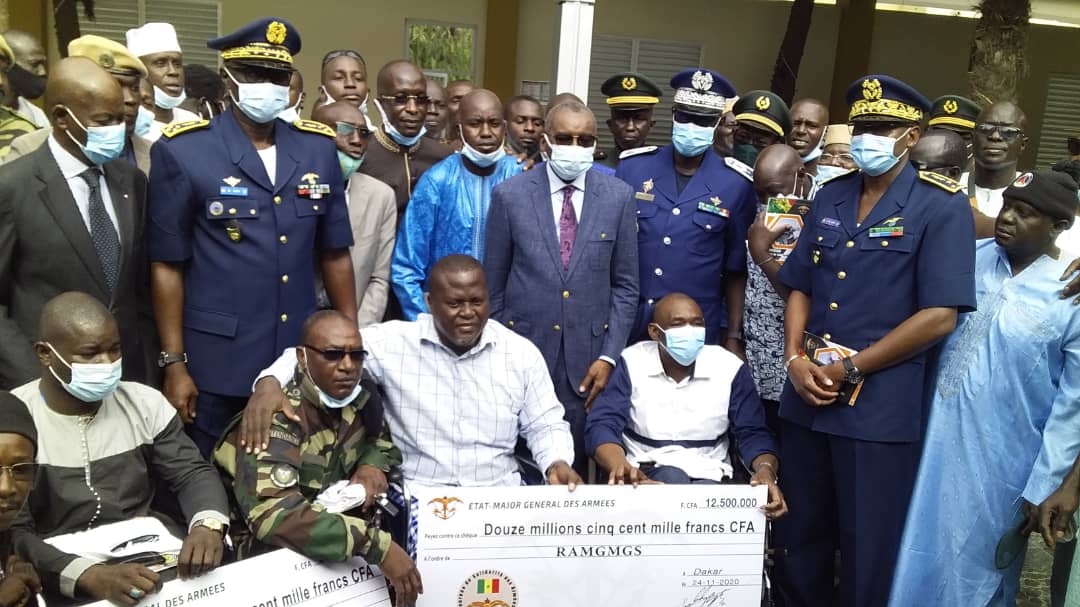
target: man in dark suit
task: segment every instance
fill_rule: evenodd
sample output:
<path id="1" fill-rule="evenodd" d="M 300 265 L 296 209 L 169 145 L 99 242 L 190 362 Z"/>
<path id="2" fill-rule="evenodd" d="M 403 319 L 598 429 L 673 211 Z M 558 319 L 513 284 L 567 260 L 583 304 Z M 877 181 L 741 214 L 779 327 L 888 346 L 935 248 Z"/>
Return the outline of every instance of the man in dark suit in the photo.
<path id="1" fill-rule="evenodd" d="M 46 107 L 54 129 L 45 146 L 0 168 L 0 385 L 13 388 L 39 376 L 40 369 L 31 346 L 38 336 L 37 320 L 43 304 L 59 293 L 76 290 L 90 293 L 107 305 L 124 330 L 121 344 L 124 378 L 140 382 L 155 381 L 148 354 L 156 350 L 156 336 L 151 318 L 148 283 L 148 264 L 144 244 L 146 178 L 133 164 L 117 159 L 124 147 L 124 105 L 120 86 L 115 78 L 88 58 L 76 57 L 61 60 L 52 71 L 46 93 Z"/>
<path id="2" fill-rule="evenodd" d="M 575 439 L 575 468 L 583 477 L 587 469 L 584 445 L 585 412 L 605 386 L 631 330 L 639 294 L 636 223 L 633 190 L 625 183 L 591 168 L 596 142 L 596 122 L 591 110 L 576 100 L 553 106 L 546 119 L 547 130 L 541 144 L 550 159 L 545 165 L 504 182 L 494 189 L 488 219 L 484 260 L 491 297 L 491 316 L 535 343 L 544 357 Z"/>

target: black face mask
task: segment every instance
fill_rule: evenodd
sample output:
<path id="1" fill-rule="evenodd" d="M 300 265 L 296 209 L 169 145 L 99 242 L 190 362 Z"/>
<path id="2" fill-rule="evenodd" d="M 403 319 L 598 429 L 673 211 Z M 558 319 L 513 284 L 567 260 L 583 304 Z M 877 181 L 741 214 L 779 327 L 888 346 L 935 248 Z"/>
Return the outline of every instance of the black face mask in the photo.
<path id="1" fill-rule="evenodd" d="M 41 97 L 45 93 L 47 77 L 43 76 L 38 76 L 16 64 L 9 69 L 6 75 L 10 82 L 11 88 L 20 95 L 28 99 L 36 99 Z"/>

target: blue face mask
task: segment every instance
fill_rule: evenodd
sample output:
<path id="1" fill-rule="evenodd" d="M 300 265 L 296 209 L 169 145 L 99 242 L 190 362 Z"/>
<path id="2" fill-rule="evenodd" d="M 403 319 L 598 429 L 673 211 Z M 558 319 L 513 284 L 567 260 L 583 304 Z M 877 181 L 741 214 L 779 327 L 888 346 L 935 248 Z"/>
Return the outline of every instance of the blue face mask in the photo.
<path id="1" fill-rule="evenodd" d="M 693 364 L 705 345 L 706 328 L 688 325 L 670 328 L 666 331 L 653 323 L 665 335 L 665 343 L 661 345 L 679 365 L 686 366 Z"/>
<path id="2" fill-rule="evenodd" d="M 849 172 L 851 170 L 831 165 L 823 165 L 819 164 L 817 167 L 817 173 L 815 177 L 815 183 L 821 183 L 845 173 Z"/>
<path id="3" fill-rule="evenodd" d="M 118 359 L 112 363 L 67 363 L 50 344 L 46 344 L 59 361 L 69 368 L 71 373 L 71 380 L 66 383 L 59 377 L 50 365 L 49 370 L 67 392 L 81 401 L 89 403 L 97 402 L 111 395 L 116 389 L 120 381 L 122 373 L 122 359 Z"/>
<path id="4" fill-rule="evenodd" d="M 140 105 L 138 109 L 136 121 L 133 133 L 137 136 L 144 137 L 151 131 L 155 116 L 151 111 Z"/>
<path id="5" fill-rule="evenodd" d="M 365 155 L 362 155 L 358 158 L 353 157 L 339 150 L 338 149 L 337 153 L 343 177 L 346 181 L 360 168 L 364 161 Z"/>
<path id="6" fill-rule="evenodd" d="M 912 130 L 910 128 L 897 138 L 870 134 L 862 134 L 853 136 L 851 142 L 851 154 L 857 166 L 865 173 L 871 176 L 880 176 L 895 167 L 902 157 L 907 154 L 907 148 L 898 157 L 894 152 L 896 142 L 907 135 Z"/>
<path id="7" fill-rule="evenodd" d="M 274 120 L 288 106 L 289 88 L 285 85 L 277 85 L 270 82 L 246 83 L 238 83 L 229 71 L 225 69 L 227 75 L 237 87 L 237 95 L 240 99 L 233 99 L 242 112 L 255 122 L 261 124 L 265 124 Z M 229 95 L 233 96 L 230 90 Z"/>
<path id="8" fill-rule="evenodd" d="M 715 131 L 714 127 L 706 127 L 691 123 L 674 122 L 672 132 L 672 142 L 677 152 L 683 157 L 695 157 L 703 154 L 712 145 Z"/>
<path id="9" fill-rule="evenodd" d="M 154 101 L 156 106 L 163 109 L 171 110 L 181 105 L 186 99 L 186 92 L 182 90 L 179 96 L 171 96 L 162 89 L 153 85 L 154 95 Z"/>
<path id="10" fill-rule="evenodd" d="M 380 100 L 376 99 L 375 106 L 378 110 L 382 120 L 382 127 L 392 140 L 400 146 L 407 148 L 411 147 L 421 140 L 426 133 L 426 127 L 422 125 L 419 132 L 415 136 L 407 137 L 400 133 L 389 120 L 381 104 Z"/>
<path id="11" fill-rule="evenodd" d="M 97 165 L 102 165 L 118 158 L 124 149 L 126 137 L 126 125 L 122 122 L 115 125 L 85 127 L 70 110 L 65 108 L 69 115 L 79 127 L 83 129 L 87 136 L 87 142 L 85 146 L 72 136 L 69 130 L 64 131 L 68 137 L 76 144 L 91 163 Z"/>
<path id="12" fill-rule="evenodd" d="M 459 129 L 463 146 L 461 152 L 462 155 L 474 164 L 481 168 L 486 168 L 493 165 L 503 158 L 506 154 L 504 144 L 500 143 L 496 150 L 486 154 L 478 151 L 467 143 L 464 136 L 462 127 L 459 124 Z"/>

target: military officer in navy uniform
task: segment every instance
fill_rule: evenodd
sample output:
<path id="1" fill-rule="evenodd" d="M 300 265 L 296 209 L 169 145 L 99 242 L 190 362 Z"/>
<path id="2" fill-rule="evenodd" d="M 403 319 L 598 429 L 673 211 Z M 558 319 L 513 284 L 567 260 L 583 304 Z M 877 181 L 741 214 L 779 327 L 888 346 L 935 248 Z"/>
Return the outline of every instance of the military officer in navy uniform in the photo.
<path id="1" fill-rule="evenodd" d="M 617 168 L 621 159 L 643 153 L 651 153 L 658 147 L 646 145 L 647 138 L 655 122 L 653 114 L 654 107 L 659 102 L 662 92 L 659 87 L 643 75 L 632 72 L 622 72 L 609 77 L 600 87 L 601 92 L 607 97 L 606 102 L 610 109 L 611 115 L 606 124 L 613 138 L 613 147 L 606 150 L 599 162 L 613 169 Z"/>
<path id="2" fill-rule="evenodd" d="M 735 96 L 735 89 L 722 75 L 701 67 L 678 72 L 670 81 L 674 94 L 672 144 L 621 160 L 616 175 L 634 187 L 637 207 L 641 299 L 631 342 L 648 339 L 647 330 L 655 303 L 670 292 L 683 292 L 699 303 L 706 321 L 707 343 L 720 344 L 725 328 L 732 327 L 724 344 L 734 351 L 742 353 L 741 333 L 743 302 L 746 280 L 746 233 L 754 218 L 756 201 L 752 185 L 752 170 L 734 159 L 720 157 L 711 149 L 714 131 L 719 122 L 727 100 Z"/>
<path id="3" fill-rule="evenodd" d="M 152 296 L 162 347 L 158 363 L 165 368 L 164 393 L 180 413 L 201 451 L 208 455 L 231 417 L 243 408 L 257 374 L 285 349 L 299 343 L 302 322 L 316 309 L 315 272 L 320 271 L 333 308 L 354 319 L 357 310 L 349 248 L 353 242 L 332 128 L 308 120 L 286 123 L 274 118 L 287 106 L 293 57 L 302 48 L 298 31 L 283 19 L 263 18 L 206 44 L 222 53 L 221 73 L 232 108 L 213 119 L 177 123 L 166 128 L 151 152 L 148 247 L 152 265 Z"/>
<path id="4" fill-rule="evenodd" d="M 887 75 L 870 75 L 856 81 L 847 91 L 853 134 L 851 150 L 859 169 L 828 181 L 817 194 L 798 242 L 778 278 L 791 288 L 785 319 L 785 365 L 789 376 L 780 400 L 784 492 L 792 515 L 776 524 L 774 538 L 778 553 L 774 582 L 786 605 L 815 606 L 886 606 L 899 542 L 918 465 L 934 346 L 955 328 L 958 313 L 974 310 L 974 227 L 970 208 L 957 183 L 935 173 L 916 171 L 907 156 L 920 137 L 920 122 L 931 104 L 913 88 Z M 840 360 L 819 367 L 805 356 L 804 331 L 856 352 L 841 351 Z M 841 550 L 840 586 L 834 590 L 834 550 Z"/>

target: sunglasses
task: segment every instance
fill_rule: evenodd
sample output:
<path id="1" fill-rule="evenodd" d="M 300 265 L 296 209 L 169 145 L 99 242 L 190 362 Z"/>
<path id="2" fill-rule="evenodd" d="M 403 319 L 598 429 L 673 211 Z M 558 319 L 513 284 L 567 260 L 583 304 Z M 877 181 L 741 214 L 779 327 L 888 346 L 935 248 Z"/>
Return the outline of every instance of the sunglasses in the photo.
<path id="1" fill-rule="evenodd" d="M 590 135 L 581 135 L 575 136 L 563 134 L 556 134 L 550 138 L 550 141 L 557 145 L 575 145 L 586 148 L 590 148 L 597 144 L 597 137 Z"/>
<path id="2" fill-rule="evenodd" d="M 302 347 L 316 352 L 328 362 L 339 362 L 347 355 L 352 362 L 359 364 L 368 356 L 368 352 L 362 349 L 356 350 L 332 349 L 321 349 L 308 345 Z"/>
<path id="3" fill-rule="evenodd" d="M 430 99 L 426 94 L 420 95 L 414 95 L 398 94 L 393 96 L 383 95 L 379 96 L 379 99 L 390 101 L 393 106 L 401 108 L 406 107 L 410 101 L 414 101 L 420 108 L 425 108 L 430 104 Z"/>
<path id="4" fill-rule="evenodd" d="M 1021 128 L 985 123 L 976 124 L 975 131 L 986 137 L 991 137 L 996 131 L 1002 139 L 1006 141 L 1014 141 L 1019 137 L 1023 136 L 1024 132 Z"/>
<path id="5" fill-rule="evenodd" d="M 673 121 L 684 124 L 691 123 L 703 127 L 713 128 L 718 125 L 719 116 L 698 114 L 687 112 L 680 110 L 673 110 Z"/>
<path id="6" fill-rule="evenodd" d="M 367 139 L 371 135 L 372 131 L 365 126 L 362 127 L 352 123 L 342 122 L 335 122 L 335 131 L 338 136 L 349 137 L 355 133 L 359 134 L 361 138 Z"/>

